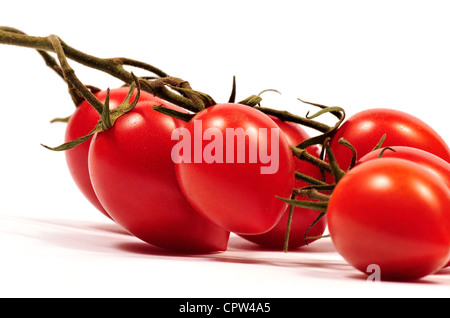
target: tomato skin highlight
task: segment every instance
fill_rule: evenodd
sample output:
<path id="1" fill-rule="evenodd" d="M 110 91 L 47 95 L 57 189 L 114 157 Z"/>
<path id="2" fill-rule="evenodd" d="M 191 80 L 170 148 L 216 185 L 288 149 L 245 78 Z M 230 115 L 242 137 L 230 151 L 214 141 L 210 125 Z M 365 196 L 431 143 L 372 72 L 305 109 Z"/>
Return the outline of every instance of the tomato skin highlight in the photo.
<path id="1" fill-rule="evenodd" d="M 294 209 L 290 227 L 288 249 L 293 249 L 305 245 L 305 234 L 308 229 L 320 214 L 317 210 L 295 207 Z M 288 206 L 276 226 L 266 233 L 254 235 L 239 235 L 245 239 L 264 247 L 276 249 L 283 249 L 284 247 L 290 206 Z M 295 146 L 299 144 L 303 141 L 310 138 L 309 134 L 299 125 L 291 122 L 285 122 L 275 117 L 269 116 L 282 130 L 287 138 L 290 145 Z M 294 157 L 295 170 L 317 179 L 321 180 L 320 168 L 312 164 Z M 326 218 L 322 217 L 308 232 L 308 236 L 313 237 L 318 237 L 322 235 L 326 228 Z M 320 149 L 316 146 L 312 146 L 307 148 L 308 153 L 317 157 L 320 157 Z M 299 188 L 311 185 L 296 178 L 294 188 Z M 318 239 L 308 239 L 308 244 L 313 242 Z M 301 199 L 306 201 L 306 198 Z"/>
<path id="2" fill-rule="evenodd" d="M 338 183 L 331 197 L 327 212 L 328 227 L 332 241 L 336 249 L 347 262 L 360 271 L 367 274 L 367 267 L 372 264 L 380 266 L 381 280 L 405 281 L 418 279 L 435 272 L 443 267 L 450 260 L 450 191 L 443 182 L 418 164 L 407 160 L 395 158 L 386 158 L 379 160 L 371 160 L 353 168 Z"/>
<path id="3" fill-rule="evenodd" d="M 261 173 L 262 162 L 250 163 L 248 157 L 244 163 L 222 161 L 223 163 L 216 162 L 208 163 L 204 161 L 200 163 L 183 161 L 175 165 L 179 184 L 184 194 L 195 210 L 216 224 L 236 234 L 260 234 L 268 231 L 275 226 L 288 205 L 275 196 L 287 198 L 291 196 L 295 178 L 294 163 L 290 147 L 284 134 L 280 133 L 277 138 L 278 146 L 278 169 L 275 173 L 265 174 Z M 192 149 L 195 149 L 194 139 L 200 132 L 203 136 L 206 130 L 213 129 L 222 136 L 226 136 L 226 129 L 242 129 L 251 132 L 245 143 L 247 155 L 249 142 L 257 142 L 257 129 L 262 128 L 279 132 L 280 128 L 265 114 L 248 106 L 237 104 L 216 104 L 198 113 L 186 126 L 191 136 Z M 201 131 L 195 132 L 195 123 L 202 122 Z M 227 141 L 223 141 L 221 150 L 225 157 Z M 209 141 L 203 143 L 200 151 L 204 152 Z M 238 141 L 233 149 L 236 155 Z M 270 152 L 271 141 L 267 146 Z M 270 130 L 267 135 L 272 135 Z"/>
<path id="4" fill-rule="evenodd" d="M 175 141 L 171 141 L 171 133 L 175 128 L 183 126 L 184 122 L 153 110 L 152 106 L 161 104 L 143 101 L 138 103 L 133 110 L 117 119 L 114 125 L 107 130 L 94 135 L 89 152 L 89 170 L 92 183 L 99 200 L 113 220 L 141 240 L 162 248 L 181 253 L 207 253 L 226 250 L 229 236 L 229 232 L 217 226 L 195 212 L 183 195 L 177 181 L 170 153 Z M 180 111 L 176 106 L 165 103 L 165 107 L 172 107 Z"/>
<path id="5" fill-rule="evenodd" d="M 375 108 L 362 111 L 355 114 L 344 121 L 330 141 L 330 146 L 341 168 L 345 171 L 349 167 L 352 155 L 351 150 L 344 146 L 339 144 L 339 138 L 345 138 L 357 151 L 358 159 L 371 151 L 377 144 L 385 133 L 387 135 L 381 147 L 396 146 L 407 146 L 421 149 L 437 156 L 450 163 L 450 149 L 441 136 L 431 127 L 421 120 L 407 113 L 392 109 Z"/>
<path id="6" fill-rule="evenodd" d="M 66 162 L 70 173 L 77 187 L 88 200 L 95 207 L 106 216 L 109 217 L 109 215 L 100 203 L 93 189 L 89 175 L 88 164 L 88 153 L 90 144 L 92 137 L 83 143 L 72 149 L 65 151 Z M 77 107 L 68 121 L 65 133 L 65 143 L 87 135 L 96 125 L 100 118 L 98 113 L 87 101 L 83 101 Z M 110 90 L 110 109 L 113 109 L 123 102 L 129 91 L 129 87 L 121 87 Z M 140 100 L 149 100 L 162 101 L 157 97 L 145 92 L 140 92 Z M 106 97 L 106 91 L 100 91 L 94 95 L 103 103 Z"/>

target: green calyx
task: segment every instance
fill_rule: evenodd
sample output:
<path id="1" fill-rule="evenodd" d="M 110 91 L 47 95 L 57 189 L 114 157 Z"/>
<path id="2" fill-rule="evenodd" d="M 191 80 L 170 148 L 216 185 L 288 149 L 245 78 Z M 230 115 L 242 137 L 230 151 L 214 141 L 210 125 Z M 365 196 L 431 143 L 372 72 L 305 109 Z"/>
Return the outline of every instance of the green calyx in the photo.
<path id="1" fill-rule="evenodd" d="M 129 91 L 125 99 L 118 107 L 113 110 L 109 110 L 109 88 L 107 91 L 107 95 L 104 103 L 103 104 L 101 115 L 99 120 L 94 128 L 86 135 L 77 139 L 67 142 L 56 147 L 51 147 L 46 145 L 40 144 L 44 147 L 50 150 L 55 151 L 63 151 L 71 149 L 76 147 L 91 138 L 95 134 L 106 130 L 112 127 L 118 118 L 132 110 L 136 105 L 138 101 L 140 96 L 140 91 L 139 82 L 136 78 L 136 81 L 130 85 Z M 130 103 L 131 98 L 137 87 L 137 92 L 134 100 Z"/>

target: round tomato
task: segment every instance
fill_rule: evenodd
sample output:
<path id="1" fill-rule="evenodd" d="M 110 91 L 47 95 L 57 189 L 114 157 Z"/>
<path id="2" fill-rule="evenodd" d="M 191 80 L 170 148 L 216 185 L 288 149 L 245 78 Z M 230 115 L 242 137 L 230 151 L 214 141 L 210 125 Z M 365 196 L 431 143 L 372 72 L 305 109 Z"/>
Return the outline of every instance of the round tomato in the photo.
<path id="1" fill-rule="evenodd" d="M 338 183 L 330 199 L 327 212 L 328 229 L 333 243 L 340 255 L 354 267 L 364 273 L 368 274 L 369 266 L 378 266 L 381 280 L 415 280 L 440 270 L 450 259 L 450 189 L 433 174 L 418 164 L 407 160 L 396 158 L 385 158 L 381 160 L 371 160 L 353 168 Z"/>
<path id="2" fill-rule="evenodd" d="M 320 214 L 317 210 L 295 207 L 292 216 L 289 234 L 288 248 L 291 249 L 305 245 L 305 234 L 310 227 Z M 239 235 L 249 241 L 264 247 L 280 249 L 284 247 L 290 207 L 288 207 L 280 220 L 275 227 L 266 233 L 255 235 Z M 283 121 L 275 117 L 270 116 L 273 121 L 279 126 L 287 138 L 289 144 L 295 146 L 310 138 L 307 132 L 298 124 Z M 316 166 L 312 164 L 294 157 L 295 170 L 319 180 L 321 179 L 320 169 Z M 326 228 L 326 218 L 322 217 L 308 232 L 308 236 L 314 237 L 318 237 L 322 235 Z M 320 157 L 320 149 L 316 146 L 311 146 L 307 148 L 308 153 L 317 157 Z M 296 179 L 294 187 L 299 188 L 311 185 L 303 181 Z M 317 239 L 308 239 L 308 243 L 311 243 Z"/>
<path id="3" fill-rule="evenodd" d="M 237 234 L 260 234 L 268 231 L 276 225 L 287 208 L 287 204 L 276 197 L 290 198 L 293 190 L 295 175 L 292 151 L 284 134 L 273 120 L 261 112 L 248 106 L 231 104 L 218 104 L 207 108 L 196 114 L 178 134 L 179 141 L 174 151 L 177 177 L 182 190 L 188 200 L 199 213 L 218 225 Z"/>
<path id="4" fill-rule="evenodd" d="M 339 144 L 339 139 L 344 138 L 356 149 L 357 153 L 358 159 L 365 155 L 373 149 L 386 133 L 386 137 L 382 144 L 383 147 L 392 146 L 407 146 L 421 149 L 434 154 L 446 161 L 450 163 L 450 149 L 441 136 L 436 131 L 423 121 L 407 113 L 396 110 L 379 108 L 381 109 L 370 109 L 359 112 L 350 117 L 340 126 L 330 142 L 330 146 L 338 163 L 343 170 L 347 170 L 350 164 L 352 156 L 352 151 L 346 147 Z"/>
<path id="5" fill-rule="evenodd" d="M 134 109 L 118 118 L 112 127 L 105 131 L 95 134 L 91 142 L 88 161 L 91 181 L 100 202 L 112 219 L 138 238 L 150 244 L 176 252 L 191 253 L 204 253 L 226 250 L 229 233 L 198 214 L 189 204 L 182 194 L 176 178 L 171 152 L 175 142 L 171 140 L 171 134 L 176 128 L 184 126 L 184 122 L 153 110 L 152 106 L 162 103 L 139 101 Z M 164 103 L 165 107 L 178 107 Z"/>
<path id="6" fill-rule="evenodd" d="M 91 138 L 74 148 L 65 151 L 66 161 L 71 175 L 76 185 L 88 200 L 99 210 L 104 214 L 109 217 L 107 213 L 100 203 L 93 189 L 89 175 L 88 166 L 88 152 L 91 140 Z M 77 107 L 67 123 L 65 134 L 65 143 L 87 135 L 96 125 L 100 118 L 99 114 L 87 101 L 83 101 Z M 110 109 L 113 109 L 123 102 L 127 95 L 129 90 L 126 86 L 110 90 Z M 162 101 L 154 95 L 141 91 L 140 96 L 140 100 L 149 100 Z M 106 97 L 107 91 L 101 91 L 95 94 L 100 101 L 104 102 Z"/>

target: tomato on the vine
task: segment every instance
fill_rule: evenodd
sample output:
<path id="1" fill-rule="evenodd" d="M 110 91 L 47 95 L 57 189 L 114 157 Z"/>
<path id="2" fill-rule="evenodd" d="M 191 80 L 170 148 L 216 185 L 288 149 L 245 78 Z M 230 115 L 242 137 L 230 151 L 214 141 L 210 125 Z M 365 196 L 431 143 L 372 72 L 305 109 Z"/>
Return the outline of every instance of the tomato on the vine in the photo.
<path id="1" fill-rule="evenodd" d="M 187 199 L 198 212 L 218 225 L 237 234 L 260 234 L 268 231 L 276 225 L 286 210 L 287 204 L 276 197 L 290 198 L 292 192 L 295 178 L 292 151 L 285 136 L 275 122 L 265 114 L 251 107 L 238 104 L 230 103 L 211 106 L 197 113 L 178 134 L 179 146 L 174 149 L 174 158 L 177 162 L 176 171 L 180 186 Z"/>
<path id="2" fill-rule="evenodd" d="M 305 245 L 305 233 L 309 237 L 306 242 L 311 243 L 323 234 L 326 228 L 326 218 L 322 217 L 311 228 L 311 226 L 320 214 L 320 211 L 298 207 L 294 207 L 289 232 L 288 248 L 291 249 Z M 265 233 L 257 235 L 239 235 L 249 241 L 264 247 L 280 249 L 284 247 L 290 208 L 288 207 L 280 220 L 274 228 Z M 310 138 L 309 134 L 299 125 L 291 122 L 283 121 L 273 116 L 269 116 L 279 126 L 287 138 L 289 144 L 295 146 Z M 321 173 L 318 167 L 310 163 L 294 157 L 295 170 L 318 180 L 321 180 Z M 308 153 L 316 157 L 320 157 L 320 149 L 316 146 L 311 146 L 307 148 Z M 294 186 L 296 188 L 300 188 L 311 185 L 309 183 L 296 179 Z"/>
<path id="3" fill-rule="evenodd" d="M 65 151 L 65 156 L 69 171 L 76 185 L 87 199 L 92 204 L 105 215 L 109 217 L 108 214 L 100 203 L 93 189 L 89 175 L 88 166 L 88 154 L 91 138 L 74 148 Z M 87 101 L 83 101 L 78 105 L 68 121 L 65 133 L 65 143 L 87 135 L 96 125 L 100 118 L 99 114 Z M 129 92 L 129 88 L 125 87 L 110 89 L 109 103 L 110 109 L 113 109 L 123 102 Z M 159 98 L 151 94 L 141 91 L 139 100 L 148 100 L 161 101 Z M 107 91 L 100 91 L 94 95 L 102 102 L 106 100 Z"/>
<path id="4" fill-rule="evenodd" d="M 133 110 L 119 117 L 110 128 L 94 135 L 90 145 L 88 162 L 91 181 L 100 202 L 112 219 L 136 237 L 150 244 L 176 252 L 191 253 L 205 253 L 226 250 L 229 236 L 229 232 L 212 223 L 194 210 L 183 195 L 177 181 L 171 154 L 175 142 L 171 140 L 171 134 L 177 128 L 185 126 L 183 121 L 158 112 L 151 107 L 161 106 L 183 111 L 176 106 L 166 103 L 142 101 L 137 103 Z"/>
<path id="5" fill-rule="evenodd" d="M 438 271 L 448 263 L 450 256 L 450 189 L 432 173 L 417 163 L 400 158 L 384 158 L 380 160 L 371 160 L 354 167 L 337 183 L 328 205 L 327 218 L 329 231 L 333 244 L 344 259 L 361 272 L 368 274 L 368 266 L 377 265 L 382 280 L 415 280 Z"/>
<path id="6" fill-rule="evenodd" d="M 382 144 L 383 147 L 394 146 L 407 146 L 421 149 L 434 154 L 446 161 L 450 163 L 450 149 L 441 136 L 431 127 L 421 120 L 407 113 L 392 109 L 377 108 L 373 109 L 368 109 L 357 113 L 345 120 L 331 139 L 330 146 L 338 163 L 343 170 L 347 170 L 350 165 L 352 155 L 352 151 L 338 142 L 342 138 L 346 139 L 355 149 L 357 153 L 358 159 L 373 150 L 385 134 L 385 138 Z"/>
<path id="7" fill-rule="evenodd" d="M 447 162 L 439 157 L 427 152 L 416 148 L 401 146 L 395 146 L 385 150 L 381 149 L 375 150 L 362 157 L 356 164 L 359 165 L 371 160 L 378 159 L 381 154 L 383 158 L 399 158 L 411 161 L 420 164 L 424 168 L 434 174 L 436 178 L 441 179 L 447 186 L 450 190 L 450 163 Z M 446 267 L 450 266 L 450 260 L 449 262 Z"/>

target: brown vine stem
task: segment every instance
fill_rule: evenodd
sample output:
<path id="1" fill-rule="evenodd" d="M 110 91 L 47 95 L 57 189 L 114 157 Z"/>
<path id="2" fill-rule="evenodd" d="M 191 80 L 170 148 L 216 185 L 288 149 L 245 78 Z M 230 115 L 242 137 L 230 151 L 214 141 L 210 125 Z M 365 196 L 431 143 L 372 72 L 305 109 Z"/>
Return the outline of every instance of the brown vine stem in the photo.
<path id="1" fill-rule="evenodd" d="M 150 80 L 144 77 L 139 78 L 142 90 L 146 91 L 159 97 L 167 101 L 182 107 L 190 111 L 197 112 L 216 103 L 206 94 L 192 90 L 188 82 L 168 75 L 167 73 L 152 65 L 125 57 L 101 58 L 85 53 L 70 46 L 60 39 L 60 45 L 65 57 L 88 67 L 102 71 L 121 80 L 129 85 L 134 81 L 132 74 L 123 67 L 128 66 L 137 67 L 151 72 L 159 77 L 154 80 Z M 48 66 L 49 66 L 61 76 L 63 76 L 61 69 L 50 55 L 45 52 L 51 52 L 56 53 L 51 39 L 57 36 L 51 35 L 46 37 L 32 36 L 26 34 L 16 29 L 5 26 L 0 26 L 0 44 L 3 44 L 26 47 L 36 49 L 44 58 Z M 328 132 L 333 128 L 319 122 L 292 114 L 286 111 L 281 111 L 259 106 L 255 104 L 253 107 L 269 115 L 273 115 L 285 121 L 289 121 L 313 128 L 322 132 Z"/>
<path id="2" fill-rule="evenodd" d="M 298 147 L 291 146 L 291 148 L 293 155 L 297 157 L 298 159 L 307 161 L 315 165 L 321 169 L 326 171 L 330 173 L 332 172 L 332 169 L 329 163 L 310 154 L 304 149 L 296 148 Z"/>
<path id="3" fill-rule="evenodd" d="M 304 187 L 306 188 L 294 189 L 293 192 L 296 196 L 300 196 L 307 197 L 310 199 L 324 201 L 328 201 L 330 198 L 330 196 L 322 193 L 313 188 L 312 188 Z"/>
<path id="4" fill-rule="evenodd" d="M 166 73 L 158 68 L 146 63 L 127 58 L 120 57 L 110 58 L 101 58 L 85 53 L 70 46 L 61 40 L 60 43 L 66 57 L 83 65 L 106 73 L 121 80 L 129 85 L 134 81 L 132 74 L 124 68 L 124 65 L 138 67 L 151 72 L 162 78 L 173 82 L 177 82 L 178 87 L 186 88 L 190 88 L 186 81 L 171 77 Z M 50 40 L 53 36 L 45 37 L 31 36 L 13 28 L 4 26 L 0 26 L 0 44 L 25 47 L 35 49 L 41 52 L 55 52 L 54 47 Z M 192 100 L 167 88 L 164 82 L 156 82 L 141 78 L 142 89 L 161 98 L 190 110 L 198 110 Z M 52 68 L 60 74 L 53 61 L 49 59 L 47 54 L 45 58 Z"/>
<path id="5" fill-rule="evenodd" d="M 65 80 L 76 88 L 79 93 L 94 107 L 99 114 L 102 114 L 103 107 L 103 103 L 99 101 L 95 95 L 75 76 L 75 73 L 66 60 L 64 51 L 59 38 L 54 35 L 50 35 L 48 39 L 57 55 L 61 65 L 61 69 Z"/>

